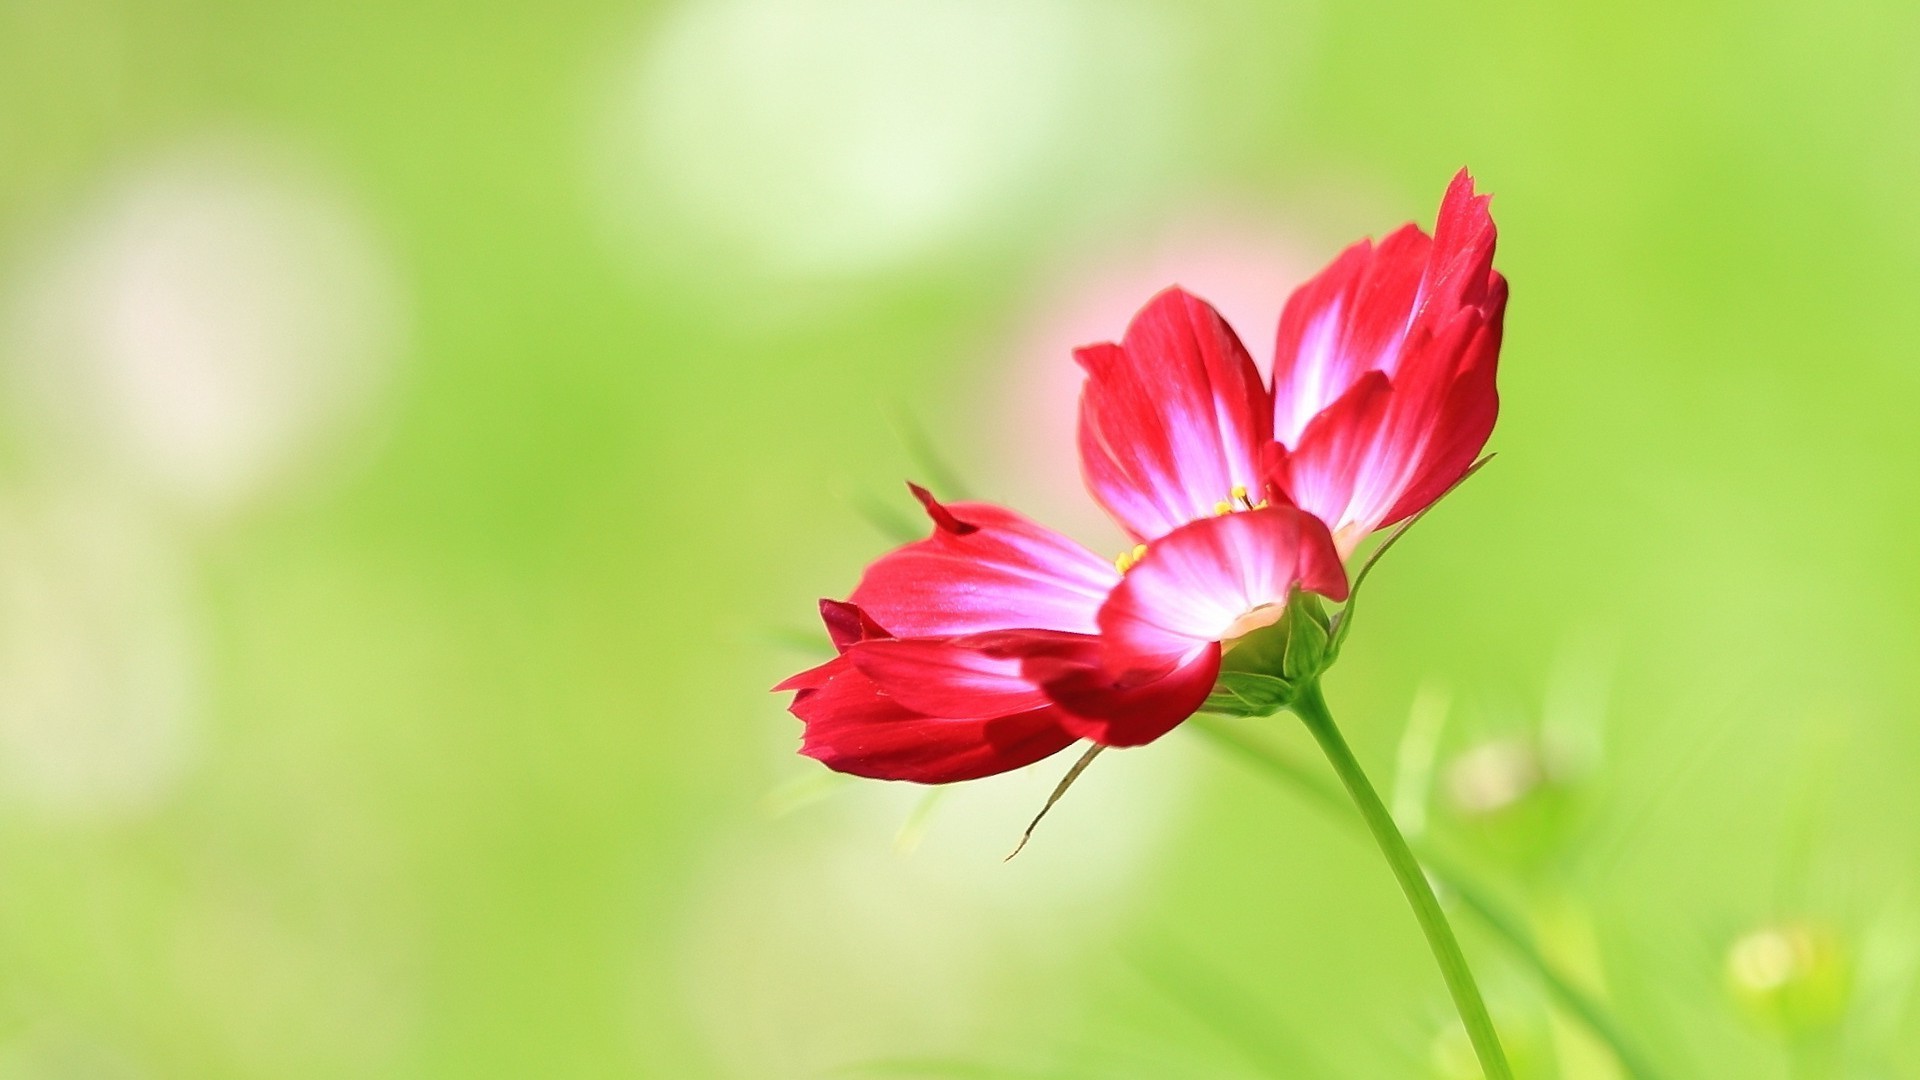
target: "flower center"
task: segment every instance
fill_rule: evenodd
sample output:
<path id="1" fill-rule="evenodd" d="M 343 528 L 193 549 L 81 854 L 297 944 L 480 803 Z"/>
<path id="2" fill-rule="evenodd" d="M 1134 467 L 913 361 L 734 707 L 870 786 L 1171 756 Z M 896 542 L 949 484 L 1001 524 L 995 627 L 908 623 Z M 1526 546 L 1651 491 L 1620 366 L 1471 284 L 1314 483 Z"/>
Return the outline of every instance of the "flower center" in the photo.
<path id="1" fill-rule="evenodd" d="M 1248 488 L 1243 485 L 1234 485 L 1230 490 L 1229 499 L 1217 502 L 1213 508 L 1215 517 L 1237 512 L 1267 508 L 1270 504 L 1269 500 L 1253 501 Z M 1117 570 L 1124 575 L 1140 562 L 1148 550 L 1148 545 L 1140 544 L 1119 554 L 1113 561 Z M 1243 618 L 1253 618 L 1253 612 Z M 1256 627 L 1267 623 L 1257 623 Z"/>
<path id="2" fill-rule="evenodd" d="M 1256 503 L 1251 500 L 1248 489 L 1243 485 L 1236 485 L 1231 489 L 1229 499 L 1218 502 L 1213 507 L 1215 516 L 1224 516 L 1230 513 L 1246 510 L 1263 509 L 1271 504 L 1265 498 Z"/>

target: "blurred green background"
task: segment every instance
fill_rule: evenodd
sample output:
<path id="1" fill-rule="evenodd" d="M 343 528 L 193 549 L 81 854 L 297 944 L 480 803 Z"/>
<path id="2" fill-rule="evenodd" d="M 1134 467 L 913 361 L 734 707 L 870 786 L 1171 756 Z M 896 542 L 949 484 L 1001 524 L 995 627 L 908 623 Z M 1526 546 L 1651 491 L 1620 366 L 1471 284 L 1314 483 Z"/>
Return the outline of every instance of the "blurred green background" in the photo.
<path id="1" fill-rule="evenodd" d="M 1067 761 L 944 793 L 840 780 L 794 754 L 799 728 L 765 687 L 812 659 L 798 633 L 891 540 L 866 519 L 907 514 L 917 429 L 972 487 L 1109 549 L 1118 543 L 1079 490 L 1070 444 L 1073 345 L 1113 336 L 1152 291 L 1175 280 L 1219 302 L 1264 364 L 1285 292 L 1353 238 L 1431 216 L 1448 176 L 1465 163 L 1491 193 L 1512 290 L 1496 461 L 1384 562 L 1329 694 L 1360 754 L 1409 820 L 1468 865 L 1677 1077 L 1920 1077 L 1920 829 L 1920 561 L 1912 555 L 1920 482 L 1920 8 L 1910 3 L 1333 4 L 1308 0 L 698 0 L 532 4 L 0 1 L 0 1077 L 1470 1077 L 1436 971 L 1382 863 L 1340 820 L 1188 730 L 1094 767 L 1017 861 L 999 861 Z M 1526 1076 L 1618 1075 L 1499 943 L 1462 915 L 1465 938 Z M 1298 724 L 1275 718 L 1251 733 L 1309 761 Z"/>

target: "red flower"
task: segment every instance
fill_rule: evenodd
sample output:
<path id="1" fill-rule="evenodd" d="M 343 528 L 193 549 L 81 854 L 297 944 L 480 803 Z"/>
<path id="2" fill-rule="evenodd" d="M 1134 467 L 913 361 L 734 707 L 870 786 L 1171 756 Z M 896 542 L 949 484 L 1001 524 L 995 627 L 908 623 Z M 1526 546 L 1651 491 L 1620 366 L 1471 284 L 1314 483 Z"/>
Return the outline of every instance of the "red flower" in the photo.
<path id="1" fill-rule="evenodd" d="M 1493 375 L 1506 289 L 1491 265 L 1494 232 L 1485 204 L 1463 171 L 1448 190 L 1433 239 L 1410 224 L 1377 245 L 1358 243 L 1291 298 L 1281 321 L 1274 387 L 1270 391 L 1236 335 L 1209 305 L 1175 288 L 1158 295 L 1135 318 L 1121 341 L 1076 352 L 1088 375 L 1081 402 L 1080 450 L 1088 487 L 1138 545 L 1114 563 L 1011 511 L 978 502 L 946 505 L 914 487 L 935 526 L 931 537 L 893 551 L 870 566 L 848 602 L 821 602 L 837 656 L 780 684 L 805 727 L 803 752 L 842 772 L 931 783 L 974 778 L 1030 764 L 1084 738 L 1109 747 L 1151 742 L 1198 710 L 1215 685 L 1224 649 L 1279 618 L 1299 590 L 1344 601 L 1349 585 L 1341 560 L 1367 533 L 1415 513 L 1462 476 L 1486 441 L 1496 409 Z"/>
<path id="2" fill-rule="evenodd" d="M 1003 508 L 979 503 L 944 505 L 915 487 L 935 525 L 932 537 L 897 549 L 870 566 L 848 602 L 822 601 L 822 613 L 839 655 L 775 688 L 797 691 L 791 710 L 806 723 L 803 752 L 841 771 L 879 778 L 938 783 L 998 773 L 1040 760 L 1083 738 L 1115 747 L 1154 740 L 1196 711 L 1215 685 L 1224 642 L 1274 619 L 1296 587 L 1344 599 L 1347 580 L 1324 524 L 1291 506 L 1266 507 L 1187 523 L 1159 538 L 1124 574 L 1085 547 Z"/>

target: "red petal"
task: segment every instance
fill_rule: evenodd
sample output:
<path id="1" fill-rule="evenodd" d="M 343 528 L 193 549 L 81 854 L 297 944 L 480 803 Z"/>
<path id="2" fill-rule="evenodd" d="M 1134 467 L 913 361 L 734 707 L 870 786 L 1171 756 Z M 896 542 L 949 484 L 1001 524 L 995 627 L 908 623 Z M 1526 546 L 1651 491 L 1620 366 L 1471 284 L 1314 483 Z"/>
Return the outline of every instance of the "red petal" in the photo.
<path id="1" fill-rule="evenodd" d="M 1039 631 L 1011 631 L 952 639 L 870 642 L 849 650 L 848 658 L 883 693 L 907 709 L 931 716 L 963 717 L 1011 713 L 1056 703 L 1058 724 L 1071 734 L 1112 746 L 1133 746 L 1154 740 L 1193 713 L 1207 697 L 1216 678 L 1221 652 L 1217 645 L 1207 645 L 1181 663 L 1159 659 L 1151 668 L 1115 671 L 1109 663 L 1109 651 L 1100 637 Z"/>
<path id="2" fill-rule="evenodd" d="M 1450 383 L 1432 426 L 1432 438 L 1425 447 L 1418 469 L 1381 520 L 1379 527 L 1387 527 L 1425 508 L 1455 484 L 1480 455 L 1494 427 L 1498 411 L 1498 395 L 1495 378 L 1502 327 L 1498 308 L 1491 321 L 1479 325 L 1466 347 L 1460 374 Z M 1498 300 L 1504 301 L 1505 283 L 1495 275 Z"/>
<path id="3" fill-rule="evenodd" d="M 1463 167 L 1451 181 L 1438 214 L 1434 236 L 1434 254 L 1423 284 L 1423 307 L 1435 307 L 1444 316 L 1461 307 L 1486 305 L 1495 302 L 1491 295 L 1497 285 L 1491 267 L 1498 232 L 1490 215 L 1490 196 L 1475 194 L 1473 178 Z M 1504 294 L 1496 302 L 1504 304 Z"/>
<path id="4" fill-rule="evenodd" d="M 1058 752 L 1076 740 L 1060 726 L 1056 709 L 1044 708 L 1008 715 L 965 718 L 935 718 L 914 712 L 884 693 L 842 657 L 840 667 L 822 688 L 796 696 L 790 710 L 806 724 L 801 752 L 838 771 L 871 778 L 935 784 L 972 779 L 1020 768 Z"/>
<path id="5" fill-rule="evenodd" d="M 1098 654 L 1075 662 L 1048 665 L 1043 662 L 1031 662 L 1028 670 L 1046 677 L 1045 690 L 1061 706 L 1060 723 L 1071 733 L 1111 747 L 1137 746 L 1153 741 L 1195 713 L 1208 697 L 1218 675 L 1222 652 L 1219 645 L 1211 642 L 1166 672 L 1137 671 L 1115 676 L 1104 666 Z"/>
<path id="6" fill-rule="evenodd" d="M 833 674 L 837 673 L 842 665 L 843 657 L 838 656 L 814 667 L 802 671 L 782 681 L 771 688 L 773 693 L 795 691 L 803 693 L 823 687 Z"/>
<path id="7" fill-rule="evenodd" d="M 964 536 L 976 531 L 979 527 L 959 519 L 945 505 L 940 503 L 927 489 L 917 484 L 909 482 L 909 490 L 921 504 L 939 530 L 958 536 Z"/>
<path id="8" fill-rule="evenodd" d="M 828 633 L 837 650 L 844 651 L 850 645 L 860 641 L 891 637 L 889 633 L 856 604 L 823 598 L 819 603 L 819 609 Z"/>
<path id="9" fill-rule="evenodd" d="M 1093 633 L 1098 609 L 1119 576 L 1111 564 L 1075 542 L 1002 507 L 978 503 L 939 504 L 929 496 L 925 499 L 938 527 L 932 537 L 899 548 L 871 564 L 850 600 L 898 637 L 942 637 L 1001 629 L 1034 628 Z"/>
<path id="10" fill-rule="evenodd" d="M 861 641 L 884 639 L 891 635 L 855 604 L 822 598 L 819 602 L 819 609 L 828 634 L 838 654 L 832 660 L 795 674 L 772 688 L 773 692 L 806 691 L 820 688 L 836 672 L 842 668 L 841 658 L 850 646 Z"/>
<path id="11" fill-rule="evenodd" d="M 1009 631 L 947 639 L 927 638 L 868 642 L 849 649 L 848 658 L 883 691 L 909 709 L 932 716 L 963 717 L 1028 710 L 1049 704 L 1039 685 L 1024 671 L 1026 636 L 1035 632 Z"/>
<path id="12" fill-rule="evenodd" d="M 1352 509 L 1357 491 L 1368 488 L 1368 476 L 1376 464 L 1378 444 L 1394 392 L 1385 374 L 1373 370 L 1357 381 L 1334 403 L 1317 414 L 1300 437 L 1297 449 L 1287 456 L 1285 474 L 1274 478 L 1293 504 L 1337 528 L 1353 519 Z M 1348 539 L 1349 548 L 1359 537 Z"/>
<path id="13" fill-rule="evenodd" d="M 1207 304 L 1175 287 L 1159 294 L 1132 320 L 1121 343 L 1089 346 L 1075 353 L 1088 375 L 1081 399 L 1079 442 L 1083 471 L 1091 491 L 1121 526 L 1138 539 L 1147 540 L 1207 515 L 1238 486 L 1257 491 L 1259 451 L 1271 437 L 1271 403 L 1251 358 L 1226 322 Z"/>
<path id="14" fill-rule="evenodd" d="M 1317 517 L 1292 507 L 1276 506 L 1193 522 L 1156 541 L 1115 590 L 1100 612 L 1101 632 L 1111 651 L 1109 665 L 1148 667 L 1157 659 L 1187 661 L 1203 646 L 1226 639 L 1243 616 L 1267 605 L 1284 604 L 1296 586 L 1338 600 L 1346 599 L 1348 588 L 1345 572 L 1326 526 Z"/>

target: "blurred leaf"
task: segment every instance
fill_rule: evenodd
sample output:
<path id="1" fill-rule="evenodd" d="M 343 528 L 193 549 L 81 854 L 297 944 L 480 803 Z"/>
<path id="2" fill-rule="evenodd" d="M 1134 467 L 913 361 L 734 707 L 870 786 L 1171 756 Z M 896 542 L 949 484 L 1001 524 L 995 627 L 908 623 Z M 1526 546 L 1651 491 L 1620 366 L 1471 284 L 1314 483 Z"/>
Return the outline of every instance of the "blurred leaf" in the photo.
<path id="1" fill-rule="evenodd" d="M 911 461 L 924 477 L 926 486 L 943 501 L 965 501 L 973 498 L 971 489 L 936 447 L 923 426 L 909 409 L 901 405 L 893 410 L 893 426 Z"/>
<path id="2" fill-rule="evenodd" d="M 1410 840 L 1418 838 L 1426 830 L 1426 815 L 1439 742 L 1449 711 L 1449 698 L 1444 690 L 1430 683 L 1423 684 L 1417 693 L 1397 750 L 1391 805 L 1393 817 Z"/>
<path id="3" fill-rule="evenodd" d="M 959 1059 L 925 1058 L 897 1058 L 850 1064 L 834 1071 L 834 1075 L 850 1077 L 895 1077 L 910 1080 L 1049 1080 L 1058 1074 L 1050 1071 L 1029 1070 Z"/>
<path id="4" fill-rule="evenodd" d="M 845 789 L 855 782 L 855 778 L 821 767 L 797 776 L 778 785 L 762 797 L 761 806 L 769 818 L 783 817 L 815 804 Z"/>
<path id="5" fill-rule="evenodd" d="M 806 628 L 778 626 L 763 630 L 760 636 L 764 642 L 789 650 L 827 659 L 836 654 L 832 641 L 817 628 Z"/>
<path id="6" fill-rule="evenodd" d="M 895 838 L 894 848 L 897 854 L 908 855 L 918 848 L 930 824 L 934 810 L 949 787 L 944 785 L 930 786 L 899 828 Z"/>
<path id="7" fill-rule="evenodd" d="M 1344 1075 L 1316 1058 L 1276 1015 L 1257 1006 L 1258 994 L 1202 961 L 1193 951 L 1167 944 L 1129 954 L 1129 963 L 1149 983 L 1266 1075 L 1281 1078 L 1309 1077 L 1330 1078 Z"/>
<path id="8" fill-rule="evenodd" d="M 884 537 L 896 543 L 909 543 L 923 538 L 925 530 L 916 518 L 894 503 L 862 490 L 849 499 L 851 506 L 865 521 Z"/>

